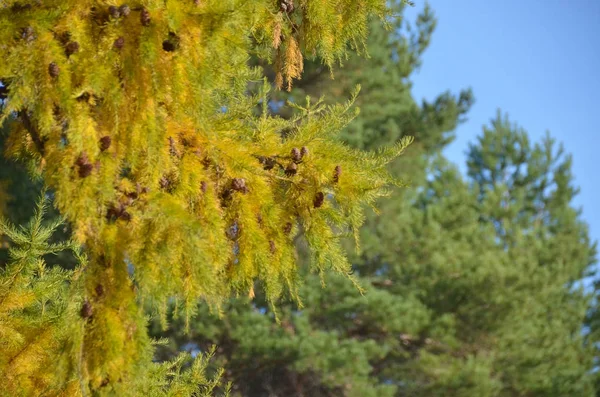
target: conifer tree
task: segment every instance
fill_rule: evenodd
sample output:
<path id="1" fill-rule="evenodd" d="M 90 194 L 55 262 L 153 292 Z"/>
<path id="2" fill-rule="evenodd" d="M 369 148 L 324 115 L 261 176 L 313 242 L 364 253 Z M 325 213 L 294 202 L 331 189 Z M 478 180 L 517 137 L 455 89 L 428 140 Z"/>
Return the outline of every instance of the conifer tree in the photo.
<path id="1" fill-rule="evenodd" d="M 301 295 L 305 298 L 305 317 L 298 317 L 298 308 L 293 304 L 282 308 L 282 327 L 275 324 L 263 296 L 259 294 L 249 303 L 244 299 L 231 301 L 222 320 L 201 315 L 191 325 L 191 335 L 183 334 L 177 321 L 166 334 L 155 329 L 158 335 L 169 336 L 171 344 L 159 348 L 159 359 L 167 359 L 181 350 L 196 349 L 203 351 L 214 343 L 218 346 L 216 358 L 225 368 L 226 379 L 233 380 L 234 395 L 325 395 L 378 396 L 393 395 L 393 386 L 383 384 L 371 374 L 371 362 L 379 359 L 381 352 L 374 341 L 340 337 L 306 320 L 312 312 L 324 313 L 320 308 L 347 296 L 354 302 L 343 307 L 351 311 L 356 304 L 364 312 L 371 310 L 376 313 L 388 296 L 370 286 L 371 281 L 355 273 L 361 285 L 367 289 L 364 298 L 341 278 L 329 279 L 324 291 L 319 277 L 308 276 Z M 445 92 L 432 102 L 417 103 L 410 94 L 410 75 L 420 63 L 420 57 L 434 30 L 435 19 L 430 9 L 426 7 L 417 21 L 420 36 L 411 37 L 407 28 L 408 21 L 402 18 L 394 19 L 394 29 L 388 30 L 373 22 L 367 43 L 368 59 L 351 56 L 341 69 L 335 70 L 335 79 L 331 80 L 327 70 L 318 72 L 319 66 L 306 62 L 305 76 L 290 93 L 278 92 L 275 100 L 296 100 L 305 96 L 331 98 L 348 91 L 353 84 L 362 84 L 360 113 L 342 135 L 349 144 L 373 150 L 382 145 L 393 143 L 402 133 L 413 132 L 416 140 L 403 156 L 394 162 L 393 172 L 413 181 L 411 188 L 395 193 L 394 197 L 410 196 L 423 180 L 428 157 L 442 149 L 452 138 L 453 131 L 473 101 L 468 89 L 455 96 Z M 341 332 L 348 324 L 343 309 L 321 316 L 319 321 L 335 324 Z M 372 229 L 377 228 L 375 216 L 368 216 L 368 228 L 361 236 L 362 246 L 377 245 Z M 391 317 L 399 316 L 395 311 L 411 307 L 411 303 L 398 300 L 386 306 L 385 313 Z M 294 116 L 287 108 L 279 108 L 275 102 L 270 110 L 287 118 Z M 390 212 L 380 211 L 382 216 L 398 217 L 394 207 Z M 392 7 L 394 14 L 401 15 L 402 8 L 397 4 Z M 368 79 L 361 79 L 360 70 L 369 70 Z M 363 106 L 381 99 L 381 106 Z M 272 74 L 266 66 L 267 76 Z M 425 43 L 419 48 L 415 43 Z"/>
<path id="2" fill-rule="evenodd" d="M 270 304 L 284 294 L 297 295 L 297 271 L 292 238 L 301 230 L 312 251 L 312 268 L 321 271 L 330 267 L 344 274 L 351 270 L 338 241 L 347 233 L 357 235 L 364 205 L 385 194 L 387 186 L 400 184 L 385 169 L 411 142 L 407 137 L 373 155 L 348 148 L 335 137 L 354 116 L 349 104 L 327 105 L 309 100 L 290 121 L 267 115 L 268 86 L 254 97 L 245 94 L 248 82 L 260 79 L 259 70 L 246 66 L 249 53 L 274 62 L 278 86 L 290 88 L 294 79 L 301 77 L 304 56 L 318 57 L 329 68 L 346 55 L 348 42 L 358 51 L 367 33 L 369 16 L 383 17 L 388 13 L 384 0 L 270 1 L 138 1 L 128 4 L 100 1 L 6 1 L 0 3 L 0 46 L 5 56 L 0 71 L 4 94 L 1 121 L 10 127 L 5 153 L 24 162 L 52 191 L 55 205 L 73 228 L 73 241 L 85 248 L 86 264 L 81 268 L 79 301 L 62 296 L 62 301 L 79 302 L 79 333 L 70 333 L 67 339 L 81 335 L 79 355 L 63 349 L 63 358 L 49 359 L 48 376 L 39 383 L 37 368 L 27 368 L 6 387 L 26 395 L 72 393 L 128 394 L 167 391 L 152 375 L 176 375 L 168 366 L 156 371 L 149 364 L 153 347 L 147 334 L 143 303 L 163 315 L 168 301 L 177 301 L 177 312 L 189 321 L 200 298 L 215 306 L 231 293 L 254 295 L 254 282 L 259 279 Z M 202 373 L 200 364 L 181 377 L 193 381 Z M 263 112 L 257 117 L 252 110 L 262 100 Z M 71 389 L 73 377 L 79 378 L 77 391 Z M 29 244 L 12 231 L 9 237 Z M 64 312 L 68 322 L 72 321 L 72 310 Z M 8 324 L 18 318 L 9 313 Z M 175 387 L 174 395 L 186 394 Z M 33 273 L 23 267 L 24 277 Z"/>
<path id="3" fill-rule="evenodd" d="M 63 221 L 44 222 L 44 216 L 47 211 L 47 195 L 43 192 L 33 217 L 26 226 L 16 227 L 5 221 L 0 221 L 0 232 L 10 238 L 15 244 L 10 248 L 10 262 L 0 273 L 0 345 L 3 354 L 0 358 L 0 375 L 4 381 L 0 384 L 1 395 L 24 396 L 39 394 L 33 390 L 52 395 L 86 395 L 84 355 L 85 349 L 85 324 L 80 318 L 91 319 L 94 314 L 93 305 L 84 297 L 85 281 L 84 274 L 88 263 L 79 246 L 73 241 L 51 243 L 50 239 Z M 157 364 L 147 361 L 143 374 L 128 385 L 127 393 L 134 395 L 147 394 L 155 396 L 189 395 L 210 396 L 219 384 L 220 373 L 213 379 L 206 379 L 207 355 L 196 359 L 189 370 L 181 372 L 182 365 L 190 362 L 187 356 L 182 353 L 174 361 Z M 65 270 L 57 266 L 49 267 L 43 258 L 48 255 L 55 255 L 65 250 L 73 251 L 80 264 L 75 270 Z M 98 296 L 104 290 L 96 289 Z"/>
<path id="4" fill-rule="evenodd" d="M 234 381 L 234 395 L 392 396 L 592 396 L 594 391 L 592 367 L 596 348 L 585 341 L 582 328 L 590 305 L 590 297 L 576 285 L 596 260 L 595 244 L 590 243 L 587 227 L 571 202 L 578 189 L 573 186 L 570 157 L 548 137 L 533 145 L 524 131 L 500 114 L 469 149 L 467 180 L 443 158 L 438 156 L 431 168 L 431 181 L 424 183 L 412 200 L 387 199 L 377 225 L 367 231 L 373 244 L 365 245 L 363 255 L 354 261 L 355 275 L 366 290 L 364 297 L 337 276 L 326 277 L 327 288 L 322 288 L 319 278 L 309 278 L 301 291 L 306 308 L 299 310 L 292 305 L 282 310 L 281 327 L 276 326 L 264 300 L 232 302 L 227 317 L 194 323 L 191 339 L 179 332 L 174 339 L 181 342 L 172 346 L 176 352 L 185 341 L 204 351 L 212 342 L 220 345 L 216 358 L 228 368 L 224 376 Z"/>
<path id="5" fill-rule="evenodd" d="M 25 224 L 33 216 L 36 202 L 43 188 L 43 183 L 39 178 L 31 179 L 24 164 L 0 155 L 0 216 L 4 216 L 8 222 L 18 225 Z M 77 261 L 70 250 L 65 250 L 43 258 L 50 266 L 59 265 L 66 269 L 73 269 L 76 265 Z M 9 261 L 8 251 L 10 247 L 10 242 L 6 237 L 0 236 L 0 268 L 4 267 Z M 69 225 L 65 222 L 51 237 L 52 242 L 67 240 L 70 233 Z M 4 143 L 7 132 L 5 128 L 0 128 L 0 153 L 4 153 Z M 46 210 L 49 217 L 59 217 L 58 212 L 51 205 Z M 53 195 L 47 194 L 50 200 Z"/>

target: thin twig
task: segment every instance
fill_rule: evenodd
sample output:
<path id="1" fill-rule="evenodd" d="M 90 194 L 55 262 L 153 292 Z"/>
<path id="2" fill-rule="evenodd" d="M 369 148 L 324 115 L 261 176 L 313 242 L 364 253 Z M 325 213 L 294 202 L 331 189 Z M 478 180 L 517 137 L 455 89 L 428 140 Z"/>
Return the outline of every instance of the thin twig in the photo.
<path id="1" fill-rule="evenodd" d="M 21 119 L 22 123 L 24 127 L 29 133 L 40 155 L 44 156 L 44 143 L 41 138 L 39 131 L 33 123 L 27 111 L 28 110 L 19 111 L 19 115 Z"/>

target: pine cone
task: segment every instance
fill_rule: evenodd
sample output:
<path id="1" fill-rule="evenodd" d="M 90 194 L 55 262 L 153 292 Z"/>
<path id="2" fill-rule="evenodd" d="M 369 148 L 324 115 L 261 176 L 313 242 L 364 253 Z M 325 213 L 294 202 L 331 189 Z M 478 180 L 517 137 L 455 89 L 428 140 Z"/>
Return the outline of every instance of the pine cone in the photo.
<path id="1" fill-rule="evenodd" d="M 70 42 L 66 45 L 65 50 L 66 56 L 69 57 L 73 54 L 78 52 L 80 48 L 79 42 L 73 41 L 71 42 Z"/>
<path id="2" fill-rule="evenodd" d="M 129 222 L 127 221 L 130 221 L 132 218 L 131 214 L 127 211 L 124 211 L 120 214 L 119 219 Z"/>
<path id="3" fill-rule="evenodd" d="M 242 192 L 243 193 L 247 193 L 247 188 L 246 184 L 245 179 L 241 178 L 234 178 L 232 181 L 231 188 L 236 191 Z"/>
<path id="4" fill-rule="evenodd" d="M 163 189 L 168 190 L 171 185 L 171 181 L 165 176 L 163 176 L 159 181 L 160 188 Z"/>
<path id="5" fill-rule="evenodd" d="M 277 163 L 276 162 L 273 158 L 269 157 L 261 157 L 260 160 L 261 164 L 263 164 L 263 169 L 266 170 L 270 170 L 274 168 Z"/>
<path id="6" fill-rule="evenodd" d="M 116 19 L 120 17 L 121 16 L 120 13 L 119 8 L 115 6 L 111 6 L 108 8 L 108 12 L 111 17 Z"/>
<path id="7" fill-rule="evenodd" d="M 230 240 L 234 241 L 238 238 L 239 234 L 239 226 L 236 224 L 235 224 L 231 226 L 226 230 L 226 235 Z"/>
<path id="8" fill-rule="evenodd" d="M 301 151 L 297 148 L 293 148 L 291 152 L 291 156 L 292 160 L 296 163 L 298 163 L 300 162 L 302 158 Z"/>
<path id="9" fill-rule="evenodd" d="M 206 193 L 207 189 L 207 183 L 204 181 L 202 181 L 200 186 L 202 193 Z"/>
<path id="10" fill-rule="evenodd" d="M 48 72 L 51 77 L 54 78 L 58 77 L 59 73 L 60 73 L 60 69 L 56 63 L 54 62 L 53 62 L 49 64 L 48 68 Z"/>
<path id="11" fill-rule="evenodd" d="M 169 151 L 171 156 L 174 157 L 180 157 L 179 151 L 177 149 L 176 145 L 175 140 L 172 136 L 168 138 L 169 142 Z"/>
<path id="12" fill-rule="evenodd" d="M 163 42 L 162 46 L 164 51 L 169 52 L 173 52 L 178 49 L 180 40 L 178 36 L 175 33 L 171 32 L 169 34 L 169 38 Z"/>
<path id="13" fill-rule="evenodd" d="M 293 0 L 281 0 L 280 3 L 280 10 L 283 12 L 288 13 L 288 14 L 293 12 L 294 10 L 294 5 Z"/>
<path id="14" fill-rule="evenodd" d="M 337 165 L 335 168 L 334 172 L 333 181 L 334 185 L 335 184 L 339 182 L 340 175 L 341 177 L 342 170 L 340 165 Z"/>
<path id="15" fill-rule="evenodd" d="M 130 205 L 133 204 L 134 200 L 136 200 L 139 196 L 139 192 L 141 191 L 141 187 L 140 189 L 136 189 L 136 191 L 127 193 L 126 195 L 127 199 L 127 203 Z"/>
<path id="16" fill-rule="evenodd" d="M 276 246 L 274 241 L 272 240 L 269 241 L 270 249 L 271 253 L 273 253 L 273 255 L 276 251 Z"/>
<path id="17" fill-rule="evenodd" d="M 109 207 L 107 211 L 106 218 L 108 221 L 114 221 L 119 218 L 120 218 L 124 211 L 125 211 L 125 207 L 120 203 L 116 204 L 113 204 Z"/>
<path id="18" fill-rule="evenodd" d="M 94 167 L 90 162 L 88 157 L 86 153 L 85 152 L 80 155 L 76 161 L 76 164 L 78 168 L 78 173 L 80 178 L 85 178 L 89 176 L 92 172 Z"/>
<path id="19" fill-rule="evenodd" d="M 146 9 L 144 9 L 141 11 L 140 18 L 141 25 L 146 27 L 150 25 L 151 21 L 151 19 L 149 11 Z"/>
<path id="20" fill-rule="evenodd" d="M 106 215 L 106 219 L 111 222 L 116 221 L 114 220 L 120 219 L 126 221 L 130 221 L 132 217 L 130 213 L 126 210 L 126 206 L 122 203 L 118 203 L 110 206 L 108 210 Z M 134 200 L 130 200 L 131 202 Z"/>
<path id="21" fill-rule="evenodd" d="M 290 177 L 296 175 L 297 171 L 297 167 L 296 163 L 292 162 L 287 167 L 285 171 L 285 174 Z"/>
<path id="22" fill-rule="evenodd" d="M 286 236 L 289 235 L 292 229 L 292 223 L 288 222 L 289 223 L 286 223 L 283 229 L 283 231 Z"/>
<path id="23" fill-rule="evenodd" d="M 163 50 L 167 52 L 173 52 L 177 49 L 176 48 L 175 44 L 168 40 L 164 40 L 166 41 L 163 41 L 162 46 Z"/>
<path id="24" fill-rule="evenodd" d="M 305 146 L 304 145 L 301 149 L 300 153 L 302 158 L 305 158 L 303 157 L 308 156 L 309 152 L 308 148 Z"/>
<path id="25" fill-rule="evenodd" d="M 315 208 L 319 208 L 323 205 L 325 197 L 324 193 L 322 192 L 318 192 L 315 196 L 314 201 L 313 199 L 313 204 Z"/>
<path id="26" fill-rule="evenodd" d="M 89 164 L 89 159 L 86 153 L 84 151 L 77 159 L 75 163 L 78 166 Z"/>
<path id="27" fill-rule="evenodd" d="M 115 40 L 113 45 L 115 49 L 120 50 L 124 47 L 125 43 L 125 41 L 124 37 L 120 37 Z"/>
<path id="28" fill-rule="evenodd" d="M 122 5 L 119 7 L 119 11 L 121 15 L 121 16 L 126 17 L 130 15 L 131 10 L 129 6 L 127 5 Z"/>
<path id="29" fill-rule="evenodd" d="M 96 295 L 99 297 L 102 297 L 104 294 L 104 287 L 100 284 L 98 284 L 95 288 Z"/>
<path id="30" fill-rule="evenodd" d="M 114 206 L 112 206 L 107 210 L 106 217 L 107 221 L 114 221 L 117 217 L 118 219 L 119 214 L 117 210 Z"/>
<path id="31" fill-rule="evenodd" d="M 89 301 L 87 299 L 83 304 L 80 313 L 81 317 L 88 319 L 93 315 L 93 309 Z"/>
<path id="32" fill-rule="evenodd" d="M 85 178 L 89 176 L 92 172 L 94 168 L 95 167 L 91 164 L 86 164 L 79 167 L 79 177 L 81 178 Z"/>
<path id="33" fill-rule="evenodd" d="M 103 152 L 109 149 L 111 145 L 112 141 L 111 137 L 107 135 L 108 136 L 103 136 L 100 140 L 100 150 Z"/>
<path id="34" fill-rule="evenodd" d="M 31 26 L 27 26 L 21 30 L 21 38 L 27 42 L 29 43 L 36 39 L 34 30 Z"/>

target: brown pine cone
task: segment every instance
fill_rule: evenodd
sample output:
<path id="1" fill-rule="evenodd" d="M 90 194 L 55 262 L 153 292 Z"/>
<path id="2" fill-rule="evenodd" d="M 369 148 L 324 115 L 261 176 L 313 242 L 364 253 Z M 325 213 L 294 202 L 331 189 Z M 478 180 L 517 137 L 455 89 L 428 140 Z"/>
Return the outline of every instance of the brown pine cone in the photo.
<path id="1" fill-rule="evenodd" d="M 121 5 L 119 8 L 119 14 L 120 12 L 121 16 L 126 17 L 130 15 L 131 10 L 129 6 L 127 5 Z"/>
<path id="2" fill-rule="evenodd" d="M 108 12 L 111 17 L 116 19 L 120 17 L 121 16 L 120 13 L 119 8 L 115 6 L 109 6 L 108 11 Z"/>
<path id="3" fill-rule="evenodd" d="M 127 221 L 130 221 L 132 218 L 131 214 L 127 211 L 124 211 L 120 214 L 119 219 L 129 222 Z"/>
<path id="4" fill-rule="evenodd" d="M 280 11 L 287 13 L 289 13 L 288 14 L 293 12 L 295 7 L 294 6 L 293 0 L 280 0 Z"/>
<path id="5" fill-rule="evenodd" d="M 34 30 L 31 26 L 27 26 L 21 30 L 21 38 L 27 42 L 29 43 L 36 39 Z"/>
<path id="6" fill-rule="evenodd" d="M 180 39 L 175 33 L 171 32 L 169 34 L 169 38 L 166 40 L 164 40 L 162 46 L 164 51 L 169 52 L 173 52 L 177 50 L 179 46 L 180 42 Z"/>
<path id="7" fill-rule="evenodd" d="M 247 188 L 246 184 L 245 179 L 241 178 L 235 178 L 232 180 L 231 187 L 232 189 L 243 193 L 247 193 Z"/>
<path id="8" fill-rule="evenodd" d="M 85 178 L 89 176 L 92 172 L 94 167 L 89 160 L 89 159 L 86 153 L 84 151 L 78 158 L 75 163 L 78 168 L 78 173 L 80 178 Z"/>
<path id="9" fill-rule="evenodd" d="M 66 45 L 65 50 L 66 56 L 69 57 L 73 54 L 78 52 L 80 48 L 79 42 L 73 41 L 71 42 L 70 42 Z"/>
<path id="10" fill-rule="evenodd" d="M 291 152 L 291 156 L 292 160 L 296 163 L 298 163 L 300 162 L 302 158 L 301 151 L 297 148 L 293 148 Z"/>
<path id="11" fill-rule="evenodd" d="M 175 140 L 173 137 L 169 137 L 168 139 L 169 143 L 169 152 L 172 157 L 180 157 L 180 155 L 178 149 L 177 149 Z"/>
<path id="12" fill-rule="evenodd" d="M 150 25 L 151 21 L 151 17 L 149 12 L 146 8 L 141 11 L 140 18 L 141 25 L 146 27 Z"/>
<path id="13" fill-rule="evenodd" d="M 303 158 L 309 154 L 309 151 L 307 147 L 305 146 L 304 145 L 301 149 L 300 153 L 302 158 Z"/>
<path id="14" fill-rule="evenodd" d="M 165 189 L 165 190 L 169 189 L 172 183 L 168 177 L 164 176 L 159 180 L 160 189 Z"/>
<path id="15" fill-rule="evenodd" d="M 337 165 L 335 168 L 334 172 L 333 181 L 334 184 L 338 183 L 342 172 L 342 169 L 340 165 Z"/>
<path id="16" fill-rule="evenodd" d="M 121 216 L 125 211 L 125 207 L 120 203 L 116 204 L 114 204 L 109 207 L 107 211 L 106 218 L 107 220 L 112 222 L 121 217 Z"/>
<path id="17" fill-rule="evenodd" d="M 81 317 L 88 319 L 93 315 L 93 310 L 92 306 L 88 300 L 86 300 L 83 304 L 80 313 Z"/>
<path id="18" fill-rule="evenodd" d="M 313 204 L 315 208 L 319 208 L 323 205 L 325 197 L 324 193 L 322 192 L 318 192 L 315 196 L 314 201 L 313 199 Z"/>
<path id="19" fill-rule="evenodd" d="M 297 167 L 296 163 L 292 162 L 287 167 L 285 171 L 285 174 L 290 177 L 296 175 L 297 171 Z"/>
<path id="20" fill-rule="evenodd" d="M 162 46 L 163 50 L 167 52 L 174 52 L 176 49 L 176 47 L 174 43 L 169 40 L 164 40 Z"/>
<path id="21" fill-rule="evenodd" d="M 60 73 L 60 69 L 56 63 L 54 62 L 53 62 L 49 64 L 48 68 L 48 72 L 51 77 L 54 78 L 58 77 L 59 73 Z"/>
<path id="22" fill-rule="evenodd" d="M 263 169 L 266 170 L 270 170 L 274 168 L 277 163 L 276 162 L 273 158 L 269 157 L 261 157 L 260 160 L 261 164 L 263 164 Z"/>
<path id="23" fill-rule="evenodd" d="M 100 140 L 100 150 L 103 152 L 109 149 L 111 145 L 112 141 L 111 137 L 107 135 L 108 136 L 103 136 Z"/>
<path id="24" fill-rule="evenodd" d="M 118 50 L 120 50 L 124 47 L 125 43 L 125 41 L 124 37 L 118 37 L 114 42 L 113 47 Z"/>

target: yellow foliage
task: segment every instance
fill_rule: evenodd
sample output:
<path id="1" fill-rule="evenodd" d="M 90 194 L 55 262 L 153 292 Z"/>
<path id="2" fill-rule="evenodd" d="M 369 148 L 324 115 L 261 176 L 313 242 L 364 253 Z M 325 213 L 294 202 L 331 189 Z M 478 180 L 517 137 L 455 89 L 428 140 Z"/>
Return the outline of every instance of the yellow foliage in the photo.
<path id="1" fill-rule="evenodd" d="M 409 139 L 379 155 L 366 154 L 344 146 L 335 136 L 353 118 L 349 103 L 331 107 L 308 103 L 294 120 L 286 121 L 263 114 L 257 117 L 253 112 L 259 101 L 268 102 L 267 89 L 260 98 L 247 96 L 248 83 L 260 79 L 259 71 L 247 66 L 251 53 L 277 63 L 277 85 L 291 87 L 293 80 L 301 77 L 305 56 L 319 56 L 329 68 L 345 56 L 349 44 L 355 47 L 365 39 L 369 15 L 385 16 L 385 0 L 297 0 L 293 9 L 271 0 L 135 1 L 127 15 L 101 0 L 46 0 L 42 2 L 0 1 L 0 48 L 5 56 L 0 66 L 0 80 L 11 88 L 0 120 L 12 123 L 7 153 L 28 160 L 54 192 L 57 209 L 72 223 L 74 237 L 90 257 L 82 277 L 84 289 L 78 303 L 88 302 L 91 312 L 70 352 L 80 349 L 81 367 L 90 387 L 101 391 L 127 393 L 127 381 L 135 378 L 152 356 L 141 302 L 150 302 L 163 314 L 167 301 L 176 300 L 188 318 L 199 298 L 217 304 L 231 293 L 253 295 L 255 280 L 261 281 L 272 304 L 287 292 L 296 298 L 297 274 L 293 237 L 302 229 L 313 252 L 313 267 L 317 272 L 329 267 L 345 273 L 350 269 L 338 240 L 343 235 L 356 232 L 363 219 L 363 208 L 385 193 L 387 185 L 398 184 L 386 171 L 386 164 L 404 151 Z M 23 365 L 44 367 L 35 357 L 53 342 L 42 339 L 28 350 L 31 361 L 23 360 Z M 0 332 L 9 336 L 12 324 L 0 321 Z M 11 338 L 15 346 L 28 339 L 23 333 Z M 42 370 L 33 383 L 47 384 Z M 73 387 L 68 376 L 57 390 Z M 26 293 L 16 303 L 26 305 Z"/>

